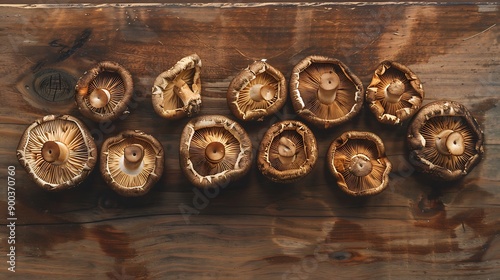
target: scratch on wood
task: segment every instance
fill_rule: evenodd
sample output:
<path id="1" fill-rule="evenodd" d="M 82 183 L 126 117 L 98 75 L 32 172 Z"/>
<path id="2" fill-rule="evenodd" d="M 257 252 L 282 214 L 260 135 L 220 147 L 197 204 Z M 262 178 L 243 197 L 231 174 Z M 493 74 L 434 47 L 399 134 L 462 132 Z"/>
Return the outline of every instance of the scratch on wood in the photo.
<path id="1" fill-rule="evenodd" d="M 462 39 L 462 41 L 465 41 L 471 39 L 484 33 L 488 31 L 497 25 L 495 24 L 497 23 L 494 24 L 482 31 L 469 37 Z"/>

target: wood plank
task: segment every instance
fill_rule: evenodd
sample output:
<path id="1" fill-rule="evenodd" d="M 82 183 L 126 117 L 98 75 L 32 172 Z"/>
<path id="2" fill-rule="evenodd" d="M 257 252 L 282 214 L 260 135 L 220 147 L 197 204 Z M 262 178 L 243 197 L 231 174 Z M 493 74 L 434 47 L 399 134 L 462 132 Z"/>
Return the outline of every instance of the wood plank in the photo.
<path id="1" fill-rule="evenodd" d="M 278 3 L 193 4 L 103 5 L 87 5 L 4 5 L 0 11 L 1 66 L 0 155 L 1 168 L 16 166 L 16 232 L 17 276 L 47 279 L 95 277 L 99 278 L 224 279 L 329 279 L 333 277 L 446 279 L 464 277 L 495 278 L 500 272 L 500 176 L 497 171 L 500 154 L 500 133 L 498 101 L 500 67 L 498 62 L 499 10 L 497 4 L 355 3 L 320 4 Z M 306 55 L 321 54 L 340 58 L 368 85 L 376 65 L 384 59 L 393 59 L 408 65 L 423 81 L 426 94 L 425 103 L 440 99 L 451 99 L 465 104 L 479 121 L 486 134 L 486 153 L 480 164 L 462 181 L 444 184 L 425 179 L 413 170 L 406 160 L 405 125 L 396 128 L 380 125 L 366 109 L 351 122 L 326 132 L 312 127 L 318 141 L 320 156 L 311 174 L 304 179 L 288 185 L 273 184 L 260 174 L 255 164 L 244 179 L 217 193 L 205 193 L 189 185 L 178 166 L 178 143 L 181 131 L 188 120 L 166 121 L 155 114 L 150 101 L 152 84 L 156 76 L 184 56 L 195 52 L 202 58 L 203 114 L 219 114 L 232 117 L 225 100 L 225 93 L 232 78 L 254 60 L 266 59 L 289 79 L 292 67 Z M 104 139 L 124 129 L 141 129 L 159 139 L 166 151 L 166 172 L 149 194 L 139 198 L 122 198 L 108 188 L 96 170 L 81 186 L 63 193 L 47 193 L 35 187 L 17 161 L 15 150 L 23 129 L 37 118 L 50 113 L 65 113 L 79 117 L 87 124 L 100 145 Z M 134 76 L 135 94 L 128 117 L 111 124 L 90 122 L 81 116 L 71 99 L 57 103 L 42 100 L 34 95 L 33 80 L 51 70 L 64 71 L 70 82 L 100 60 L 114 60 L 125 66 Z M 389 188 L 379 195 L 366 199 L 353 199 L 340 192 L 325 165 L 325 153 L 332 140 L 348 129 L 374 131 L 383 139 L 394 167 Z M 277 120 L 297 118 L 289 101 L 281 112 L 260 123 L 242 123 L 256 148 L 266 129 Z M 2 221 L 0 252 L 7 250 L 5 225 Z M 4 191 L 0 201 L 0 209 L 7 209 L 7 197 Z M 62 85 L 56 92 L 62 100 L 68 93 Z M 1 171 L 0 179 L 6 183 L 6 173 Z"/>

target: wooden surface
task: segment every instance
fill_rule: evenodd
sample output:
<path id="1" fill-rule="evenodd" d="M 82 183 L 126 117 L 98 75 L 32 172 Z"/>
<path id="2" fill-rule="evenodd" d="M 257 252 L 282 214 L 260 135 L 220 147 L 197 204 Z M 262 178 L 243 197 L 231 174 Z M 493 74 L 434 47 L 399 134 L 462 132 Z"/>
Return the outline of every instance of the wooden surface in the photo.
<path id="1" fill-rule="evenodd" d="M 454 279 L 474 276 L 478 279 L 494 279 L 500 276 L 500 132 L 498 103 L 500 90 L 499 6 L 495 4 L 330 4 L 288 4 L 191 5 L 3 6 L 0 10 L 0 99 L 0 162 L 2 227 L 0 231 L 1 273 L 10 277 L 46 279 L 127 279 L 328 279 L 353 277 L 391 279 Z M 483 160 L 464 180 L 447 184 L 433 182 L 416 173 L 406 161 L 405 138 L 406 126 L 390 127 L 378 124 L 365 107 L 361 115 L 349 123 L 325 132 L 312 128 L 318 140 L 320 156 L 311 174 L 302 180 L 288 185 L 272 184 L 260 175 L 255 165 L 245 179 L 217 192 L 204 195 L 189 185 L 178 168 L 178 149 L 180 133 L 188 119 L 170 123 L 155 115 L 150 100 L 150 90 L 155 77 L 182 57 L 195 52 L 202 58 L 203 114 L 220 114 L 231 116 L 224 99 L 227 86 L 237 72 L 255 60 L 265 59 L 289 78 L 292 67 L 305 56 L 315 54 L 332 56 L 341 60 L 368 85 L 373 71 L 381 60 L 392 59 L 408 65 L 422 80 L 426 94 L 425 103 L 439 99 L 450 99 L 463 103 L 472 111 L 485 131 L 486 151 Z M 47 193 L 34 185 L 17 161 L 15 150 L 23 130 L 37 118 L 50 113 L 67 113 L 83 119 L 91 129 L 99 146 L 104 139 L 124 129 L 141 129 L 159 138 L 166 151 L 166 170 L 161 180 L 148 195 L 138 198 L 121 198 L 106 187 L 96 168 L 90 178 L 77 188 L 61 193 Z M 345 130 L 371 130 L 382 138 L 393 166 L 390 185 L 382 194 L 366 199 L 349 198 L 341 193 L 325 165 L 325 154 L 330 142 Z M 129 69 L 136 85 L 130 115 L 118 122 L 97 124 L 83 118 L 71 99 L 71 83 L 96 62 L 112 59 Z M 16 273 L 7 271 L 7 168 L 10 164 L 16 167 Z M 280 113 L 260 123 L 243 123 L 256 148 L 266 128 L 280 119 L 296 119 L 289 101 Z M 51 98 L 61 102 L 41 101 L 37 91 Z M 67 72 L 66 76 L 52 73 L 50 69 Z"/>

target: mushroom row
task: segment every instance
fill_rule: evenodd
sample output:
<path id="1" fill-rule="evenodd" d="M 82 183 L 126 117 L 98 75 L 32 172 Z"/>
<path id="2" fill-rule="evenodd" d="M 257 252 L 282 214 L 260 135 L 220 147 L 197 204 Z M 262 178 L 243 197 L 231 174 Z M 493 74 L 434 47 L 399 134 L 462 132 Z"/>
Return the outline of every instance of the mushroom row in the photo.
<path id="1" fill-rule="evenodd" d="M 452 101 L 437 101 L 420 108 L 424 97 L 421 81 L 409 68 L 397 62 L 385 61 L 378 66 L 365 94 L 362 82 L 339 60 L 322 56 L 308 56 L 294 66 L 290 82 L 290 96 L 294 109 L 303 120 L 320 128 L 327 129 L 348 121 L 361 112 L 364 101 L 380 123 L 396 125 L 409 120 L 408 141 L 411 162 L 420 170 L 438 179 L 453 180 L 463 177 L 478 163 L 483 152 L 483 133 L 476 121 L 464 106 Z M 25 132 L 18 146 L 18 158 L 35 182 L 46 190 L 61 190 L 77 185 L 89 174 L 97 161 L 96 148 L 90 133 L 78 119 L 70 116 L 50 116 L 35 121 Z M 224 116 L 210 115 L 193 118 L 185 127 L 180 138 L 180 168 L 192 184 L 202 188 L 224 186 L 244 176 L 250 169 L 252 158 L 252 144 L 245 130 L 236 122 Z M 163 170 L 164 156 L 162 145 L 152 136 L 140 131 L 125 131 L 104 141 L 101 151 L 100 171 L 107 184 L 120 195 L 135 196 L 144 194 L 160 179 Z M 385 149 L 381 139 L 374 133 L 352 131 L 344 133 L 332 142 L 327 153 L 327 164 L 342 190 L 347 194 L 357 196 L 378 194 L 388 185 L 391 164 L 385 154 Z M 316 162 L 318 155 L 316 140 L 311 130 L 303 122 L 288 120 L 272 124 L 260 142 L 257 165 L 261 173 L 273 182 L 288 183 L 297 180 L 309 174 Z M 285 104 L 288 93 L 285 79 L 281 72 L 264 60 L 255 62 L 237 74 L 229 85 L 226 98 L 228 106 L 235 117 L 242 121 L 259 121 L 279 111 Z M 82 114 L 94 121 L 114 120 L 127 112 L 127 105 L 132 98 L 133 84 L 130 73 L 118 63 L 102 62 L 83 74 L 76 86 L 76 102 Z M 152 88 L 152 102 L 155 112 L 164 118 L 175 119 L 192 116 L 201 111 L 201 59 L 195 54 L 183 58 L 172 67 L 157 77 Z"/>

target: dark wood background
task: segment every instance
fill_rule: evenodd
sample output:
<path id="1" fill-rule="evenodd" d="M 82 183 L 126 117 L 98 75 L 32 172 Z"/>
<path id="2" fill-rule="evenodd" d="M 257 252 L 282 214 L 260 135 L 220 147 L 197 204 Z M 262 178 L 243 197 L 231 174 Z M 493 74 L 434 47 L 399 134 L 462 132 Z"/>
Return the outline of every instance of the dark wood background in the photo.
<path id="1" fill-rule="evenodd" d="M 364 4 L 347 3 L 309 4 L 289 3 L 185 4 L 55 5 L 2 5 L 0 11 L 0 136 L 0 163 L 2 228 L 0 232 L 1 274 L 22 278 L 53 279 L 61 278 L 136 279 L 324 279 L 361 277 L 366 278 L 399 279 L 405 278 L 453 279 L 471 276 L 482 279 L 494 279 L 500 276 L 500 176 L 498 171 L 500 154 L 499 95 L 500 89 L 499 4 L 376 3 Z M 387 58 L 408 65 L 422 80 L 426 94 L 425 103 L 440 99 L 450 99 L 466 104 L 484 129 L 486 138 L 485 156 L 479 165 L 463 180 L 446 184 L 431 181 L 414 171 L 407 161 L 405 142 L 406 126 L 390 127 L 377 123 L 365 107 L 359 117 L 349 123 L 327 131 L 313 130 L 318 140 L 320 157 L 311 174 L 294 184 L 276 185 L 261 176 L 255 164 L 247 177 L 218 192 L 205 194 L 191 186 L 179 170 L 178 151 L 180 132 L 188 120 L 167 121 L 155 115 L 150 101 L 152 84 L 156 76 L 184 56 L 195 52 L 202 58 L 203 114 L 221 114 L 232 117 L 224 99 L 227 86 L 237 72 L 255 60 L 265 59 L 288 77 L 293 66 L 307 55 L 318 54 L 336 57 L 349 66 L 367 86 L 378 63 Z M 82 185 L 61 193 L 48 193 L 36 187 L 19 164 L 15 152 L 21 134 L 28 125 L 42 115 L 69 113 L 84 120 L 100 145 L 104 139 L 124 129 L 142 129 L 158 138 L 166 150 L 166 170 L 161 180 L 148 195 L 138 198 L 122 198 L 107 187 L 96 169 Z M 346 197 L 337 187 L 325 164 L 325 154 L 332 140 L 346 130 L 365 130 L 377 133 L 384 140 L 393 168 L 390 185 L 381 195 L 363 199 Z M 121 63 L 133 74 L 135 85 L 135 96 L 128 116 L 113 123 L 94 123 L 81 117 L 71 97 L 74 80 L 100 60 L 111 60 Z M 16 274 L 7 271 L 7 168 L 10 164 L 16 167 Z M 278 120 L 296 118 L 289 101 L 281 112 L 260 123 L 242 123 L 256 147 L 266 129 Z M 39 93 L 54 101 L 43 101 Z"/>

